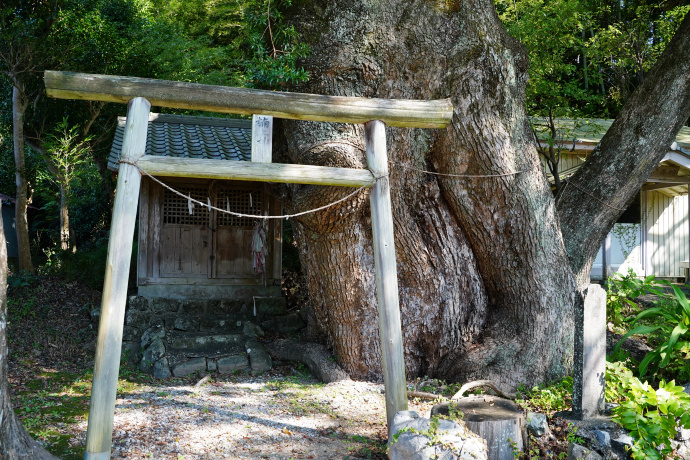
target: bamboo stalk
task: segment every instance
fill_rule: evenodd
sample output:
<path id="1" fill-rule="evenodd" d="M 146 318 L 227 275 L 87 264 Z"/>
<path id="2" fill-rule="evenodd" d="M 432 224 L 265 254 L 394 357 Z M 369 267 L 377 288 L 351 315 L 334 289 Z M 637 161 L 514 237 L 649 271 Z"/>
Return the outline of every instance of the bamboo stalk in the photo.
<path id="1" fill-rule="evenodd" d="M 91 100 L 125 103 L 134 97 L 144 97 L 156 106 L 250 115 L 267 115 L 289 119 L 352 123 L 365 123 L 372 120 L 383 120 L 388 126 L 431 128 L 445 128 L 449 123 L 454 109 L 450 99 L 425 101 L 419 100 L 399 100 L 319 95 L 270 91 L 120 76 L 98 75 L 47 70 L 43 75 L 48 96 L 57 98 Z"/>
<path id="2" fill-rule="evenodd" d="M 376 120 L 365 124 L 366 151 L 369 168 L 377 179 L 370 192 L 376 283 L 379 319 L 379 329 L 381 344 L 385 392 L 387 421 L 390 435 L 390 430 L 395 412 L 407 410 L 406 379 L 402 339 L 393 223 L 387 160 L 385 123 Z"/>
<path id="3" fill-rule="evenodd" d="M 145 98 L 135 98 L 129 104 L 121 157 L 123 161 L 120 166 L 111 226 L 98 336 L 88 423 L 85 460 L 104 460 L 110 458 L 113 424 L 120 358 L 129 272 L 141 179 L 141 175 L 135 166 L 126 162 L 135 163 L 145 152 L 149 112 L 151 105 Z"/>

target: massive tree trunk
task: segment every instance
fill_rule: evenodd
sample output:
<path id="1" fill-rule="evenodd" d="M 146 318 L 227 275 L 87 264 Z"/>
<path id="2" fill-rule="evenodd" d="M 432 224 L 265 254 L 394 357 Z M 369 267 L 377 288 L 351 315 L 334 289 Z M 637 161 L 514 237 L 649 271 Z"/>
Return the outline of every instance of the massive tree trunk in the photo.
<path id="1" fill-rule="evenodd" d="M 690 14 L 688 14 L 660 58 L 631 96 L 615 121 L 586 163 L 580 168 L 563 189 L 557 201 L 562 230 L 573 271 L 581 285 L 588 282 L 591 266 L 604 239 L 614 224 L 668 151 L 678 132 L 690 115 L 690 60 L 686 59 L 690 47 Z"/>
<path id="2" fill-rule="evenodd" d="M 7 314 L 7 304 L 6 300 L 7 284 L 7 250 L 2 221 L 2 215 L 0 211 L 0 460 L 18 460 L 23 459 L 32 460 L 53 459 L 57 458 L 46 451 L 35 441 L 30 437 L 14 413 L 10 397 L 8 379 L 8 371 Z"/>
<path id="3" fill-rule="evenodd" d="M 18 256 L 19 270 L 26 272 L 33 273 L 34 270 L 31 259 L 27 217 L 28 195 L 28 191 L 25 166 L 24 143 L 24 132 L 23 128 L 24 116 L 28 103 L 25 96 L 19 87 L 16 81 L 13 87 L 12 110 L 13 108 L 13 134 L 15 165 L 16 170 L 15 175 L 16 187 L 15 220 L 18 249 Z"/>
<path id="4" fill-rule="evenodd" d="M 489 377 L 510 391 L 522 382 L 529 385 L 566 375 L 572 360 L 573 323 L 572 306 L 577 289 L 562 242 L 554 203 L 529 130 L 524 109 L 524 91 L 527 75 L 527 52 L 503 29 L 490 0 L 471 0 L 466 2 L 318 0 L 300 3 L 291 13 L 296 26 L 313 48 L 306 65 L 313 77 L 298 90 L 324 94 L 373 97 L 421 99 L 452 98 L 455 109 L 452 124 L 445 130 L 387 128 L 405 353 L 408 376 L 429 375 L 462 381 Z M 355 377 L 378 378 L 381 374 L 371 235 L 366 191 L 329 211 L 299 217 L 294 225 L 317 319 L 343 366 Z M 287 141 L 286 158 L 296 162 L 365 168 L 362 126 L 285 121 L 283 131 Z M 291 210 L 303 210 L 337 198 L 350 191 L 307 186 L 291 187 L 288 205 Z M 441 173 L 492 177 L 449 177 L 422 173 L 418 169 Z"/>

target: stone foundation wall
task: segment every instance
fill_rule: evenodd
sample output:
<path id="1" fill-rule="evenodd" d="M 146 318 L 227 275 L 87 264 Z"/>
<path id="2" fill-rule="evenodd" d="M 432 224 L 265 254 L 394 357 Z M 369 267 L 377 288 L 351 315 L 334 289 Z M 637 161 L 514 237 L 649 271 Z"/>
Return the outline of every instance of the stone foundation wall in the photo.
<path id="1" fill-rule="evenodd" d="M 285 299 L 281 297 L 257 298 L 249 302 L 240 299 L 224 300 L 182 300 L 133 296 L 128 299 L 123 337 L 123 359 L 156 377 L 184 376 L 196 372 L 214 371 L 223 373 L 242 372 L 261 373 L 271 368 L 271 360 L 262 343 L 262 338 L 265 330 L 287 333 L 298 332 L 306 326 L 306 312 L 288 314 L 286 310 Z"/>

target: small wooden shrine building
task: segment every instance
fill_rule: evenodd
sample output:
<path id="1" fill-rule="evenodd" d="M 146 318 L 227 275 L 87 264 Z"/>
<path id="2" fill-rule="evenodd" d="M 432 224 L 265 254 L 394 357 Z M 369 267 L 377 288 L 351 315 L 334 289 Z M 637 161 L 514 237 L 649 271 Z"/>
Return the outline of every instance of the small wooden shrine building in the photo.
<path id="1" fill-rule="evenodd" d="M 195 204 L 186 197 L 229 211 L 249 215 L 280 215 L 280 204 L 269 192 L 267 183 L 179 177 L 168 177 L 158 181 L 143 175 L 140 194 L 137 268 L 138 294 L 145 297 L 221 299 L 225 298 L 280 295 L 281 267 L 281 220 L 263 220 L 235 216 Z M 145 154 L 158 157 L 251 162 L 252 120 L 172 115 L 151 113 L 149 117 Z M 127 117 L 120 116 L 107 167 L 114 171 L 118 170 Z"/>

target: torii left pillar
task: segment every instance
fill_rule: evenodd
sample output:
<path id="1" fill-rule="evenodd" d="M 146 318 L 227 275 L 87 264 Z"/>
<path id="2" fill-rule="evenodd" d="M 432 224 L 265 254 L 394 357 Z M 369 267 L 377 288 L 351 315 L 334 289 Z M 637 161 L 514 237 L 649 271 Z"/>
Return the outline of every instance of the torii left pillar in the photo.
<path id="1" fill-rule="evenodd" d="M 145 151 L 149 114 L 151 105 L 148 100 L 139 97 L 129 101 L 113 211 L 103 291 L 88 423 L 85 460 L 110 460 L 114 416 L 128 283 L 134 233 L 141 181 L 141 175 L 135 164 Z"/>

